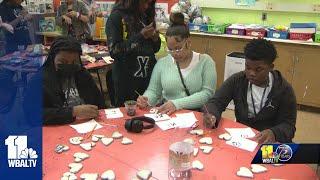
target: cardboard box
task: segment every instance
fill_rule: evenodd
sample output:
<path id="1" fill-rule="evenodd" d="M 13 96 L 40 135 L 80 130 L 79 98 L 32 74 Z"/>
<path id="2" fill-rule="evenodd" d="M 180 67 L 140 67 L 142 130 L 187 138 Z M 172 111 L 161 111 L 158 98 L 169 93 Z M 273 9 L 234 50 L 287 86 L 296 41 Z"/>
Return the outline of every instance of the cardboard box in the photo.
<path id="1" fill-rule="evenodd" d="M 245 61 L 244 54 L 240 52 L 233 52 L 226 55 L 225 66 L 224 77 L 224 81 L 234 74 L 241 71 L 245 70 Z M 234 103 L 232 100 L 227 107 L 229 109 L 235 110 L 234 109 Z"/>

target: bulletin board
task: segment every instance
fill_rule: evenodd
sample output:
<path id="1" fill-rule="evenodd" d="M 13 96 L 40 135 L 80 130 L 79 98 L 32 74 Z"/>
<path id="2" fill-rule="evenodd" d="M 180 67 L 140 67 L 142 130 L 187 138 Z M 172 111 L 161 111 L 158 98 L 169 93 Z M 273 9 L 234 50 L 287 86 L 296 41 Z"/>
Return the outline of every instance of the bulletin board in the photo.
<path id="1" fill-rule="evenodd" d="M 179 1 L 177 0 L 158 0 L 155 2 L 160 3 L 168 3 L 169 11 L 173 5 L 177 2 Z M 61 0 L 53 0 L 54 2 L 54 8 L 56 12 L 57 9 L 60 5 Z M 96 0 L 99 1 L 114 2 L 114 0 Z"/>

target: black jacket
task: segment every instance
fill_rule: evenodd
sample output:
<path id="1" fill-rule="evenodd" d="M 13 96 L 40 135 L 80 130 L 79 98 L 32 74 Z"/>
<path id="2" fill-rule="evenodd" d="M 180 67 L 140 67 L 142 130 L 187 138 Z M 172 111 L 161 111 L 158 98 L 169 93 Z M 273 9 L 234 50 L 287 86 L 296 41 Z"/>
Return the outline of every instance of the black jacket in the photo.
<path id="1" fill-rule="evenodd" d="M 138 98 L 134 91 L 137 91 L 141 94 L 143 94 L 149 83 L 152 71 L 156 62 L 155 53 L 159 51 L 161 43 L 160 38 L 155 43 L 150 39 L 144 39 L 143 35 L 139 32 L 143 29 L 143 24 L 147 25 L 151 23 L 145 18 L 138 19 L 134 17 L 133 13 L 129 12 L 119 5 L 115 5 L 109 18 L 106 24 L 107 43 L 108 45 L 111 57 L 115 60 L 112 69 L 112 73 L 114 84 L 116 106 L 121 106 L 125 100 Z"/>
<path id="2" fill-rule="evenodd" d="M 74 121 L 72 114 L 72 108 L 63 107 L 65 98 L 59 79 L 56 72 L 52 66 L 49 65 L 43 68 L 43 98 L 44 124 L 48 125 L 49 124 L 65 124 L 70 123 Z M 88 71 L 82 68 L 75 76 L 75 81 L 80 97 L 84 100 L 85 104 L 89 104 L 98 106 L 100 110 L 101 109 L 105 108 L 104 100 L 100 92 L 91 76 Z"/>
<path id="3" fill-rule="evenodd" d="M 275 136 L 277 142 L 291 142 L 294 136 L 296 128 L 295 128 L 297 112 L 296 107 L 296 100 L 294 92 L 291 86 L 281 75 L 280 71 L 272 71 L 274 79 L 273 85 L 264 107 L 260 111 L 254 119 L 249 119 L 248 116 L 247 91 L 248 85 L 248 81 L 244 72 L 243 71 L 233 75 L 225 81 L 222 85 L 216 92 L 213 98 L 209 101 L 207 105 L 209 112 L 217 118 L 217 126 L 221 118 L 221 114 L 225 109 L 231 100 L 233 100 L 235 105 L 235 113 L 237 121 L 248 126 L 256 129 L 260 131 L 267 129 L 271 129 Z"/>
<path id="4" fill-rule="evenodd" d="M 27 45 L 31 44 L 31 42 L 29 34 L 29 26 L 27 21 L 21 20 L 14 28 L 14 32 L 13 34 L 9 32 L 5 31 L 6 41 L 6 53 L 10 53 L 14 51 L 18 50 L 18 45 L 25 45 L 25 49 Z M 18 17 L 21 13 L 21 12 L 24 8 L 20 5 L 16 6 L 10 5 L 7 2 L 3 1 L 0 5 L 0 15 L 2 19 L 3 22 L 10 23 Z"/>

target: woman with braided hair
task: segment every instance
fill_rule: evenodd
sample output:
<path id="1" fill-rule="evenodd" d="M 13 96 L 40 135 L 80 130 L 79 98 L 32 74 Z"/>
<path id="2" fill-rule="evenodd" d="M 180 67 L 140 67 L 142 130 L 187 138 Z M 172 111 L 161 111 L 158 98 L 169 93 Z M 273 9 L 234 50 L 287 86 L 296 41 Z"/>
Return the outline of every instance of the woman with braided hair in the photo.
<path id="1" fill-rule="evenodd" d="M 98 110 L 106 107 L 102 96 L 90 74 L 81 65 L 80 56 L 82 52 L 80 44 L 74 39 L 70 37 L 62 37 L 55 40 L 52 45 L 43 68 L 43 98 L 44 124 L 61 124 L 72 123 L 78 118 L 87 120 L 98 116 Z"/>

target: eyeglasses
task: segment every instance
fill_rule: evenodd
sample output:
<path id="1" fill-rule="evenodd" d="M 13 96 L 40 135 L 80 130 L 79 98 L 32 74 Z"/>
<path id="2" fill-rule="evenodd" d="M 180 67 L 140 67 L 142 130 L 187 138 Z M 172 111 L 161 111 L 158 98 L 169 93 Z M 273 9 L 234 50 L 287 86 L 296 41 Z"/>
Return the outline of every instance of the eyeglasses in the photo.
<path id="1" fill-rule="evenodd" d="M 186 46 L 186 42 L 187 42 L 186 40 L 183 44 L 183 45 L 180 49 L 172 50 L 168 49 L 168 48 L 167 46 L 166 50 L 169 54 L 180 53 L 181 53 Z"/>

